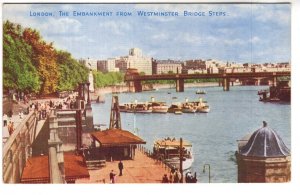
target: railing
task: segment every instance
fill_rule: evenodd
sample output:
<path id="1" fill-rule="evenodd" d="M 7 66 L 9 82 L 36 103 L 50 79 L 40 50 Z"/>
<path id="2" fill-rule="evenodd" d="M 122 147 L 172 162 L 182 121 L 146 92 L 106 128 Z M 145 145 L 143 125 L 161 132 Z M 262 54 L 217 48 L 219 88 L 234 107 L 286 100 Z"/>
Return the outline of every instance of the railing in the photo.
<path id="1" fill-rule="evenodd" d="M 148 157 L 154 159 L 156 163 L 161 165 L 163 167 L 169 172 L 171 171 L 172 166 L 165 161 L 167 160 L 162 157 L 164 156 L 158 156 L 154 155 L 154 153 L 143 146 L 142 145 L 138 145 L 137 148 L 140 151 L 145 155 Z"/>
<path id="2" fill-rule="evenodd" d="M 23 169 L 28 158 L 32 155 L 32 150 L 31 145 L 34 140 L 35 129 L 37 124 L 37 114 L 32 110 L 16 128 L 13 133 L 8 139 L 4 145 L 3 150 L 3 183 L 19 183 L 22 175 Z"/>

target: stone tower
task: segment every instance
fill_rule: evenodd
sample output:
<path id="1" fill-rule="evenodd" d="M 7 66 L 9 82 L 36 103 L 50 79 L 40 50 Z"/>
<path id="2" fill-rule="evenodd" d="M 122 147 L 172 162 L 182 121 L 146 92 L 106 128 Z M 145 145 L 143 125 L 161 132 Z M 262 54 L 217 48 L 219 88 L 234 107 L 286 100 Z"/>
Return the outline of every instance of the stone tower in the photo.
<path id="1" fill-rule="evenodd" d="M 290 181 L 291 177 L 291 159 L 290 152 L 278 134 L 272 129 L 268 127 L 266 122 L 264 122 L 263 127 L 255 131 L 251 136 L 247 136 L 243 140 L 239 140 L 238 146 L 238 150 L 236 153 L 238 168 L 238 183 L 253 183 L 276 182 L 286 182 Z"/>

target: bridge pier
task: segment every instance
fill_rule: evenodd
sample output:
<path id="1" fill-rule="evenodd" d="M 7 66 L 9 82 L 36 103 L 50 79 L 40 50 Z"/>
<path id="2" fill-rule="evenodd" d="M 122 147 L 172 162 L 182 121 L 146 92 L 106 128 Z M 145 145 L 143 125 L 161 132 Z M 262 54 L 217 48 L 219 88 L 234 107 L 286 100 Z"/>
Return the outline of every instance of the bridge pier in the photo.
<path id="1" fill-rule="evenodd" d="M 142 86 L 141 81 L 129 81 L 127 84 L 129 92 L 134 92 L 132 93 L 137 92 L 142 92 Z"/>
<path id="2" fill-rule="evenodd" d="M 184 92 L 184 79 L 177 79 L 176 82 L 176 92 Z"/>
<path id="3" fill-rule="evenodd" d="M 230 79 L 228 78 L 224 78 L 223 81 L 223 91 L 229 91 L 230 87 Z"/>

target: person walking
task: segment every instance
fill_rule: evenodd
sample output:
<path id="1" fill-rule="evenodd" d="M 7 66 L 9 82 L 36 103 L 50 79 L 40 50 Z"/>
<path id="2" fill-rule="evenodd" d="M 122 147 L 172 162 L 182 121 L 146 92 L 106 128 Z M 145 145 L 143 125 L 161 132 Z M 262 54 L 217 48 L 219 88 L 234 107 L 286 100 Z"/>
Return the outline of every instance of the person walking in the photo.
<path id="1" fill-rule="evenodd" d="M 113 171 L 112 169 L 109 175 L 110 177 L 110 183 L 113 183 L 114 185 L 115 181 L 115 175 Z"/>
<path id="2" fill-rule="evenodd" d="M 118 164 L 119 171 L 119 173 L 120 171 L 119 176 L 122 176 L 123 164 L 121 160 Z"/>
<path id="3" fill-rule="evenodd" d="M 169 178 L 168 180 L 167 174 L 164 174 L 163 178 L 162 179 L 162 183 L 169 183 Z"/>
<path id="4" fill-rule="evenodd" d="M 4 114 L 3 117 L 3 126 L 6 127 L 7 125 L 8 118 L 7 114 Z"/>

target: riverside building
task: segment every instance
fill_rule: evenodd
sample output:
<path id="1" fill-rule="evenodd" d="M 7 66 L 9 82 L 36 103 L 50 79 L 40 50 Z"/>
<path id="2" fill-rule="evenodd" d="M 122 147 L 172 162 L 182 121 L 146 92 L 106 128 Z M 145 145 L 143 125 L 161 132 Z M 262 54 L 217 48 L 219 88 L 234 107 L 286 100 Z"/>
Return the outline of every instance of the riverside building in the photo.
<path id="1" fill-rule="evenodd" d="M 169 60 L 154 60 L 152 66 L 152 73 L 155 74 L 164 74 L 173 73 L 177 73 L 177 69 L 179 74 L 182 73 L 182 63 L 181 61 L 177 61 L 168 59 Z"/>

